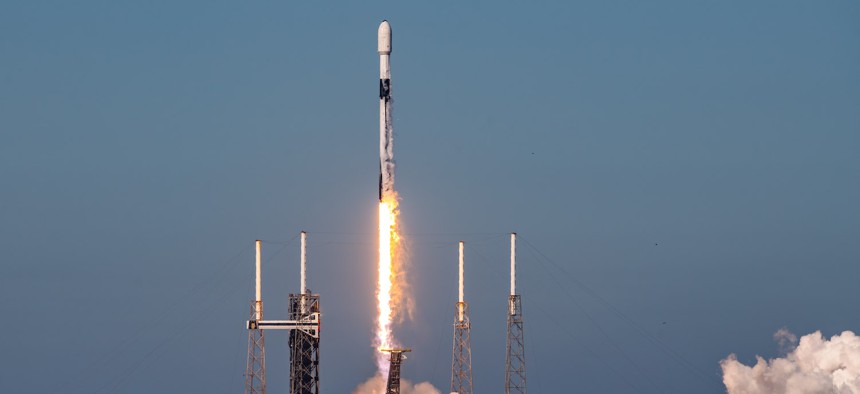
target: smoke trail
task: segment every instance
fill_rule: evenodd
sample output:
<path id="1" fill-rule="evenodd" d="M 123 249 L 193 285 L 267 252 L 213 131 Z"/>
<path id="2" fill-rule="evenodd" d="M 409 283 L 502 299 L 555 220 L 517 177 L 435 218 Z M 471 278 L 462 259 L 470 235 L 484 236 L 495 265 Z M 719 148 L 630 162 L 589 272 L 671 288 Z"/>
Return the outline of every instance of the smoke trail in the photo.
<path id="1" fill-rule="evenodd" d="M 376 375 L 356 387 L 352 392 L 352 394 L 384 394 L 386 389 L 387 377 L 383 377 L 382 375 Z M 401 380 L 401 394 L 441 394 L 441 392 L 428 382 L 424 382 L 413 384 L 407 380 Z"/>
<path id="2" fill-rule="evenodd" d="M 720 362 L 723 373 L 723 381 L 730 394 L 860 394 L 860 338 L 850 331 L 846 331 L 829 339 L 824 338 L 819 330 L 800 338 L 798 345 L 783 358 L 777 358 L 768 360 L 756 355 L 756 364 L 752 366 L 743 365 L 733 353 Z M 796 336 L 782 328 L 773 336 L 783 347 L 787 343 L 796 342 Z"/>

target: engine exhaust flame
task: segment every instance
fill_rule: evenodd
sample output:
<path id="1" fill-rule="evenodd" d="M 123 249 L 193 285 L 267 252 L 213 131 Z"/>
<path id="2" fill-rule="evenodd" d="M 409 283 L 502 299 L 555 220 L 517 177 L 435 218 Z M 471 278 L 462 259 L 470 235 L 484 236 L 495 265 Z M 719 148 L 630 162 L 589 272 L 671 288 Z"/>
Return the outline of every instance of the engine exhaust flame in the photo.
<path id="1" fill-rule="evenodd" d="M 392 193 L 383 198 L 379 205 L 379 249 L 377 299 L 377 305 L 378 313 L 375 340 L 374 344 L 377 348 L 377 360 L 378 370 L 382 375 L 387 375 L 389 366 L 387 354 L 380 351 L 380 349 L 399 347 L 394 337 L 392 327 L 397 309 L 398 300 L 396 295 L 400 293 L 396 280 L 397 276 L 397 260 L 400 238 L 397 228 L 398 204 L 396 194 Z"/>

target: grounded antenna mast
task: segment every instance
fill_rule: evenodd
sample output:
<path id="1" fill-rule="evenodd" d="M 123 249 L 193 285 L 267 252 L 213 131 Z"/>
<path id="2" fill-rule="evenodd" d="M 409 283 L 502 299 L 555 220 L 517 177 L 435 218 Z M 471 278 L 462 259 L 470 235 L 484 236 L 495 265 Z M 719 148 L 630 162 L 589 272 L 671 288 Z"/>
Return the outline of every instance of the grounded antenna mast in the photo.
<path id="1" fill-rule="evenodd" d="M 265 361 L 265 343 L 263 330 L 256 324 L 263 319 L 263 313 L 261 295 L 261 241 L 256 239 L 255 244 L 256 257 L 255 260 L 255 299 L 251 304 L 251 315 L 248 324 L 248 351 L 245 378 L 245 394 L 266 394 Z"/>
<path id="2" fill-rule="evenodd" d="M 379 349 L 383 352 L 386 352 L 390 354 L 390 359 L 389 357 L 390 364 L 386 388 L 385 394 L 400 394 L 400 385 L 401 375 L 400 373 L 402 360 L 406 358 L 403 353 L 411 352 L 411 349 Z"/>
<path id="3" fill-rule="evenodd" d="M 452 362 L 451 383 L 450 392 L 460 394 L 473 394 L 472 377 L 470 336 L 471 328 L 468 310 L 468 305 L 464 300 L 464 241 L 459 241 L 459 296 L 455 311 Z"/>
<path id="4" fill-rule="evenodd" d="M 516 292 L 516 233 L 511 233 L 511 255 L 510 259 L 511 275 L 510 281 L 511 289 L 508 303 L 507 320 L 506 361 L 505 384 L 505 394 L 511 394 L 515 393 L 522 394 L 526 394 L 526 375 L 523 320 L 521 298 Z"/>

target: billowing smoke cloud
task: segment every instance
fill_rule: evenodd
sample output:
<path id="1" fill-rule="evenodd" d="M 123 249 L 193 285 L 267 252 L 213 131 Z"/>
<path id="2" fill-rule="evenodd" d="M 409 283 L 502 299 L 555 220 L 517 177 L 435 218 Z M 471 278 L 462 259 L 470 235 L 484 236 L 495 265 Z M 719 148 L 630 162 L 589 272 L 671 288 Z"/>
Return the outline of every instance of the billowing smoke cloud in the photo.
<path id="1" fill-rule="evenodd" d="M 387 382 L 387 378 L 377 374 L 377 375 L 356 387 L 352 392 L 352 394 L 384 394 Z M 401 380 L 401 394 L 441 394 L 441 392 L 428 382 L 422 382 L 414 385 L 407 380 Z"/>
<path id="2" fill-rule="evenodd" d="M 801 337 L 798 344 L 796 336 L 783 329 L 774 334 L 774 339 L 779 342 L 781 347 L 797 343 L 796 347 L 789 351 L 784 358 L 776 358 L 768 360 L 756 355 L 757 363 L 753 366 L 743 365 L 733 353 L 720 362 L 723 373 L 723 381 L 729 394 L 860 394 L 860 338 L 849 330 L 827 339 L 817 332 Z"/>

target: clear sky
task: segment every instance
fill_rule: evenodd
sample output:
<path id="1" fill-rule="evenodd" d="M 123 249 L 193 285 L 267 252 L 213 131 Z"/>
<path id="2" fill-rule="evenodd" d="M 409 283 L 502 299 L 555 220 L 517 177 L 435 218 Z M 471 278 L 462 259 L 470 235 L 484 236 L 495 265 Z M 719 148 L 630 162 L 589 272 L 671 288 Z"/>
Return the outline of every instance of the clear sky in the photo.
<path id="1" fill-rule="evenodd" d="M 524 301 L 528 382 L 532 393 L 723 393 L 718 362 L 732 352 L 743 362 L 781 355 L 771 335 L 783 326 L 800 335 L 820 329 L 826 336 L 860 328 L 860 206 L 860 4 L 849 1 L 456 2 L 392 3 L 242 2 L 21 1 L 0 4 L 0 364 L 0 392 L 241 393 L 248 333 L 243 328 L 252 295 L 253 239 L 264 239 L 264 299 L 267 317 L 283 316 L 286 294 L 298 289 L 298 231 L 310 232 L 310 287 L 323 295 L 322 389 L 327 393 L 346 393 L 372 374 L 378 148 L 376 28 L 382 19 L 390 19 L 394 33 L 392 64 L 397 170 L 403 222 L 410 248 L 416 315 L 396 334 L 414 349 L 404 367 L 404 377 L 449 389 L 457 241 L 466 240 L 466 297 L 472 307 L 474 380 L 477 392 L 501 392 L 503 380 L 508 231 L 521 233 L 519 285 Z M 267 337 L 270 391 L 287 392 L 286 340 L 274 332 Z"/>

